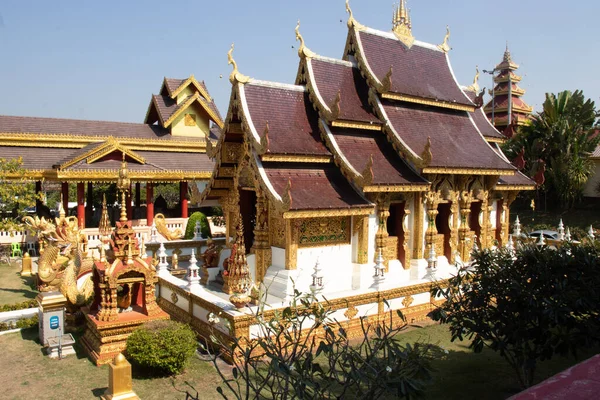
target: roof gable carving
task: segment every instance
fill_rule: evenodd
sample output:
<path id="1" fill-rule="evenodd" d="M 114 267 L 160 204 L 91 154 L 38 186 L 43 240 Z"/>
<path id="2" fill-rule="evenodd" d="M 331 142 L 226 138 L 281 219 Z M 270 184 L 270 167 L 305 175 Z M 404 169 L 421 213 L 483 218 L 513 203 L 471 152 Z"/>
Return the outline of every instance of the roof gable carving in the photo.
<path id="1" fill-rule="evenodd" d="M 146 162 L 145 158 L 141 156 L 124 145 L 114 138 L 110 137 L 105 142 L 92 144 L 83 148 L 69 159 L 64 161 L 59 165 L 59 169 L 65 169 L 83 161 L 84 161 L 88 164 L 91 164 L 114 152 L 120 152 L 123 156 L 140 164 L 145 164 Z"/>

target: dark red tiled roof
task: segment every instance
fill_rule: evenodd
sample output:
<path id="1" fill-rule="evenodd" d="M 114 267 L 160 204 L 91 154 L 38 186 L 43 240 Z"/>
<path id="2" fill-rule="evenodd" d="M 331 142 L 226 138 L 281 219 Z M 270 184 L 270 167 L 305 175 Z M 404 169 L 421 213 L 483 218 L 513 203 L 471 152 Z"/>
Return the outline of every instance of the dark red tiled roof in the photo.
<path id="1" fill-rule="evenodd" d="M 186 79 L 165 78 L 165 84 L 169 92 L 169 94 L 173 92 L 180 86 L 184 83 Z M 160 93 L 163 94 L 165 93 Z"/>
<path id="2" fill-rule="evenodd" d="M 167 96 L 159 95 L 153 95 L 153 100 L 159 114 L 163 122 L 166 122 L 180 107 L 184 103 L 177 104 L 176 100 L 173 99 Z"/>
<path id="3" fill-rule="evenodd" d="M 391 66 L 392 68 L 392 79 L 391 92 L 441 101 L 450 102 L 472 106 L 471 102 L 462 92 L 454 78 L 445 53 L 415 44 L 409 49 L 398 40 L 362 31 L 357 32 L 364 51 L 364 56 L 373 72 L 382 83 Z"/>
<path id="4" fill-rule="evenodd" d="M 479 108 L 470 114 L 474 121 L 477 127 L 484 137 L 489 138 L 501 139 L 505 139 L 505 136 L 494 127 L 486 116 L 482 108 Z M 477 94 L 471 90 L 464 89 L 465 94 L 468 96 L 471 101 L 475 101 Z"/>
<path id="5" fill-rule="evenodd" d="M 330 164 L 326 165 L 306 164 L 301 165 L 288 163 L 263 163 L 263 167 L 270 182 L 278 194 L 283 197 L 289 179 L 291 183 L 291 195 L 292 201 L 291 210 L 345 209 L 354 208 L 372 207 L 372 204 L 357 193 L 342 175 L 338 168 Z"/>
<path id="6" fill-rule="evenodd" d="M 470 119 L 467 112 L 459 112 L 452 110 L 401 103 L 384 102 L 383 106 L 393 127 L 402 140 L 419 156 L 423 151 L 428 137 L 431 137 L 431 151 L 433 156 L 429 167 L 435 167 L 514 170 L 514 167 L 502 159 L 494 152 L 477 131 Z"/>
<path id="7" fill-rule="evenodd" d="M 4 116 L 0 115 L 0 135 L 3 133 L 28 133 L 51 134 L 64 134 L 88 136 L 113 136 L 119 138 L 124 138 L 128 137 L 133 138 L 159 139 L 176 140 L 190 140 L 182 137 L 172 137 L 168 130 L 156 125 L 116 122 L 83 120 L 50 118 L 30 117 Z"/>
<path id="8" fill-rule="evenodd" d="M 392 146 L 387 140 L 382 132 L 373 133 L 362 130 L 331 128 L 332 134 L 343 155 L 358 173 L 362 173 L 366 166 L 370 156 L 373 155 L 373 185 L 388 185 L 427 184 L 428 182 L 407 166 L 400 158 Z"/>
<path id="9" fill-rule="evenodd" d="M 380 123 L 379 119 L 373 114 L 371 106 L 368 103 L 368 86 L 365 80 L 361 76 L 358 68 L 317 58 L 313 58 L 311 61 L 313 75 L 316 83 L 317 89 L 328 107 L 331 109 L 339 92 L 341 96 L 339 119 L 372 123 Z"/>
<path id="10" fill-rule="evenodd" d="M 0 158 L 11 159 L 22 157 L 22 168 L 29 170 L 39 170 L 51 169 L 53 165 L 58 164 L 63 160 L 67 160 L 72 158 L 71 155 L 75 153 L 79 149 L 53 148 L 26 147 L 6 146 L 0 146 Z"/>
<path id="11" fill-rule="evenodd" d="M 512 176 L 501 176 L 499 180 L 498 185 L 503 186 L 501 185 L 531 186 L 535 186 L 536 184 L 534 181 L 519 171 L 518 171 Z"/>
<path id="12" fill-rule="evenodd" d="M 501 95 L 495 97 L 495 108 L 504 108 L 508 107 L 508 95 Z M 530 106 L 525 103 L 522 99 L 516 96 L 512 96 L 512 107 L 526 108 L 530 108 Z M 487 107 L 491 107 L 491 103 L 486 106 Z"/>
<path id="13" fill-rule="evenodd" d="M 306 92 L 283 87 L 266 86 L 259 84 L 246 84 L 244 87 L 245 97 L 252 122 L 259 136 L 263 135 L 268 121 L 269 131 L 268 135 L 269 141 L 268 154 L 276 154 L 321 155 L 331 155 L 321 141 L 318 125 L 318 116 L 309 100 Z"/>

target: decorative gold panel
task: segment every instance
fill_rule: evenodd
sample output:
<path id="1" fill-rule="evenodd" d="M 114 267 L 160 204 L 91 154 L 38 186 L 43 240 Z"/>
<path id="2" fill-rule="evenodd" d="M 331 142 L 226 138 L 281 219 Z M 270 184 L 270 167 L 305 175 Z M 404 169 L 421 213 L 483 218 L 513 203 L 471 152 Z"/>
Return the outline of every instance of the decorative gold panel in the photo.
<path id="1" fill-rule="evenodd" d="M 237 163 L 239 160 L 243 152 L 243 146 L 241 143 L 225 142 L 222 147 L 221 163 Z"/>
<path id="2" fill-rule="evenodd" d="M 196 126 L 196 115 L 187 113 L 189 114 L 185 114 L 184 121 L 185 122 L 185 126 Z"/>
<path id="3" fill-rule="evenodd" d="M 336 244 L 350 244 L 351 233 L 350 230 L 350 217 L 331 217 L 329 218 L 319 218 L 303 220 L 300 224 L 299 231 L 299 247 L 322 246 Z"/>

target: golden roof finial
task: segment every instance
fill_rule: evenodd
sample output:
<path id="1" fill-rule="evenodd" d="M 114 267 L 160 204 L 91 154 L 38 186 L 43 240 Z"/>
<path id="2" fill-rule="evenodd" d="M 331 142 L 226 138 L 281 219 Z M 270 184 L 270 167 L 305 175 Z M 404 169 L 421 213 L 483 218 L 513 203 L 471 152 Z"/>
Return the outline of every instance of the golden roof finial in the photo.
<path id="1" fill-rule="evenodd" d="M 353 16 L 353 13 L 351 9 L 349 4 L 349 0 L 346 0 L 346 11 L 349 15 L 348 22 L 347 20 L 347 25 L 350 29 L 351 28 L 355 27 L 362 30 L 363 26 L 357 22 Z"/>
<path id="2" fill-rule="evenodd" d="M 66 215 L 63 204 L 64 199 L 62 193 L 60 197 L 59 210 L 59 217 L 62 221 L 64 219 Z"/>
<path id="3" fill-rule="evenodd" d="M 430 164 L 432 160 L 433 155 L 431 149 L 431 139 L 432 138 L 428 137 L 422 153 L 421 152 L 421 157 L 423 161 L 424 166 L 426 166 Z"/>
<path id="4" fill-rule="evenodd" d="M 123 189 L 123 191 L 121 191 L 121 205 L 120 220 L 121 222 L 125 222 L 129 219 L 127 219 L 126 200 L 126 193 Z"/>
<path id="5" fill-rule="evenodd" d="M 107 237 L 112 229 L 110 225 L 110 220 L 108 214 L 106 199 L 106 195 L 104 193 L 103 195 L 102 209 L 101 218 L 99 224 L 99 230 L 100 234 Z"/>
<path id="6" fill-rule="evenodd" d="M 448 24 L 446 27 L 446 35 L 445 35 L 443 43 L 437 46 L 438 48 L 439 49 L 445 53 L 448 53 L 450 50 L 451 49 L 448 43 L 450 35 L 450 30 Z"/>
<path id="7" fill-rule="evenodd" d="M 298 20 L 297 25 L 295 29 L 296 39 L 298 41 L 300 41 L 300 46 L 298 50 L 298 55 L 301 57 L 310 57 L 314 56 L 314 53 L 307 48 L 306 46 L 303 38 L 299 31 L 300 25 L 300 20 Z"/>
<path id="8" fill-rule="evenodd" d="M 512 61 L 510 52 L 508 46 L 508 40 L 506 43 L 506 47 L 503 59 L 503 61 L 510 62 Z"/>
<path id="9" fill-rule="evenodd" d="M 476 73 L 471 86 L 467 87 L 467 90 L 475 92 L 476 94 L 479 93 L 480 89 L 479 84 L 478 86 L 478 81 L 480 74 L 480 72 L 477 65 L 476 68 Z"/>
<path id="10" fill-rule="evenodd" d="M 405 0 L 401 0 L 399 4 L 394 12 L 393 22 L 393 26 L 392 30 L 396 37 L 404 44 L 409 48 L 414 44 L 414 38 L 412 34 L 412 28 L 411 21 L 408 10 L 405 3 Z"/>
<path id="11" fill-rule="evenodd" d="M 246 83 L 248 82 L 250 78 L 240 73 L 239 72 L 237 64 L 233 58 L 232 53 L 234 49 L 234 44 L 233 42 L 230 49 L 228 52 L 228 63 L 229 65 L 233 65 L 233 70 L 230 75 L 229 79 L 232 84 L 236 84 L 236 81 L 240 83 Z"/>

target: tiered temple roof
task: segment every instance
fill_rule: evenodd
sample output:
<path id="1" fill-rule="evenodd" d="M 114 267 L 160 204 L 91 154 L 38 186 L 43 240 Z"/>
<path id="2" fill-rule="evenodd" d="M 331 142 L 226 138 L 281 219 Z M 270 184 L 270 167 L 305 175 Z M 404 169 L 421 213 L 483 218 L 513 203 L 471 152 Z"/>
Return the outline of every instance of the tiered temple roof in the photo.
<path id="1" fill-rule="evenodd" d="M 431 185 L 427 178 L 433 174 L 495 175 L 512 182 L 516 170 L 494 144 L 505 139 L 485 118 L 476 95 L 461 88 L 455 78 L 448 57 L 448 33 L 442 44 L 437 46 L 414 40 L 410 28 L 410 19 L 403 0 L 394 17 L 393 32 L 384 32 L 362 26 L 355 20 L 349 7 L 348 35 L 343 60 L 323 57 L 308 49 L 297 26 L 296 36 L 300 43 L 298 52 L 300 59 L 295 85 L 258 81 L 241 74 L 232 56 L 233 46 L 229 53 L 229 62 L 235 67 L 230 77 L 233 86 L 230 105 L 223 134 L 217 144 L 209 143 L 209 155 L 214 156 L 217 163 L 212 180 L 204 193 L 205 198 L 230 198 L 236 177 L 249 174 L 238 170 L 249 166 L 264 191 L 288 213 L 288 218 L 303 210 L 322 210 L 324 215 L 363 215 L 373 211 L 373 203 L 369 193 L 427 191 Z"/>
<path id="2" fill-rule="evenodd" d="M 512 134 L 513 130 L 507 128 L 512 125 L 524 125 L 528 120 L 533 108 L 526 103 L 521 98 L 526 91 L 518 86 L 522 78 L 514 72 L 520 67 L 513 61 L 507 46 L 503 59 L 494 69 L 498 74 L 494 77 L 495 86 L 493 90 L 489 92 L 493 97 L 484 109 L 487 116 L 498 130 L 503 131 L 509 138 Z"/>
<path id="3" fill-rule="evenodd" d="M 206 137 L 218 138 L 223 123 L 220 115 L 204 84 L 197 82 L 193 76 L 185 80 L 165 78 L 159 96 L 152 96 L 145 123 L 133 123 L 30 117 L 0 116 L 0 157 L 7 159 L 21 157 L 29 178 L 68 181 L 113 181 L 117 175 L 123 155 L 130 164 L 132 180 L 156 181 L 209 180 L 214 164 L 206 155 Z"/>

